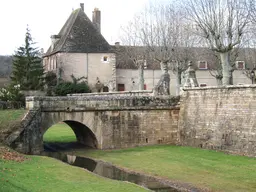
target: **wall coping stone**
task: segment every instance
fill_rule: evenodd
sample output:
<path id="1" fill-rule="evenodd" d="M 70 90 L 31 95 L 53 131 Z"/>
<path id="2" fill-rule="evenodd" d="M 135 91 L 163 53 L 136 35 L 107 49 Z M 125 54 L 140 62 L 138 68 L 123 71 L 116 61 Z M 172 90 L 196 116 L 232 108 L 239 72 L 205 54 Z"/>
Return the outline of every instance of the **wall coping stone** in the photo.
<path id="1" fill-rule="evenodd" d="M 142 96 L 149 95 L 153 95 L 153 90 L 140 90 L 136 91 L 122 91 L 110 92 L 90 93 L 81 93 L 67 94 L 67 96 L 100 96 L 107 95 L 105 96 L 118 95 L 124 95 L 129 96 L 138 95 Z"/>
<path id="2" fill-rule="evenodd" d="M 182 88 L 183 91 L 189 91 L 200 90 L 204 90 L 219 89 L 233 89 L 248 88 L 256 88 L 256 84 L 248 84 L 244 85 L 234 85 L 218 86 L 214 86 L 200 87 L 186 88 Z"/>
<path id="3" fill-rule="evenodd" d="M 70 111 L 68 112 L 75 111 L 86 111 L 111 110 L 109 111 L 116 110 L 136 110 L 143 109 L 147 110 L 152 109 L 171 109 L 179 107 L 180 97 L 168 96 L 129 96 L 125 95 L 123 96 L 117 95 L 113 96 L 99 95 L 88 95 L 84 96 L 75 96 L 45 97 L 39 97 L 41 96 L 26 97 L 26 109 L 41 108 L 42 111 Z"/>
<path id="4" fill-rule="evenodd" d="M 147 99 L 166 100 L 174 99 L 178 99 L 180 97 L 174 96 L 144 96 L 126 95 L 84 95 L 82 96 L 52 96 L 32 96 L 26 97 L 26 101 L 60 101 L 58 100 L 67 101 L 98 101 L 103 100 L 107 101 L 116 100 L 122 100 Z"/>

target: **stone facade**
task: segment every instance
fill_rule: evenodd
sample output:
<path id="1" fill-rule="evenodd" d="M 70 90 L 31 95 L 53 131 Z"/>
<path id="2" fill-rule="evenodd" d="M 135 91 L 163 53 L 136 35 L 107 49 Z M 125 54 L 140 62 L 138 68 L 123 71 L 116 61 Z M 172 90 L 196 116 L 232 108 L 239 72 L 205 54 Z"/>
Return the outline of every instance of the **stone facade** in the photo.
<path id="1" fill-rule="evenodd" d="M 73 75 L 77 78 L 84 77 L 87 79 L 88 83 L 91 87 L 94 87 L 98 80 L 105 86 L 109 87 L 110 82 L 114 81 L 114 86 L 116 85 L 115 78 L 113 74 L 113 67 L 115 70 L 115 55 L 112 53 L 60 53 L 46 57 L 44 57 L 43 62 L 45 71 L 54 71 L 57 75 L 60 78 L 67 81 L 72 81 L 71 75 Z M 104 56 L 105 58 L 108 61 L 104 61 Z"/>
<path id="2" fill-rule="evenodd" d="M 250 86 L 234 86 L 220 87 L 198 88 L 185 89 L 181 98 L 181 103 L 179 119 L 179 144 L 210 149 L 222 150 L 243 155 L 256 156 L 256 99 L 256 88 L 255 84 Z"/>
<path id="3" fill-rule="evenodd" d="M 125 91 L 129 91 L 134 90 L 138 87 L 137 85 L 139 81 L 139 74 L 138 70 L 134 69 L 116 69 L 117 84 L 124 84 L 125 90 Z M 146 69 L 145 71 L 144 69 L 144 83 L 147 90 L 151 90 L 156 86 L 160 79 L 162 74 L 161 70 Z M 196 75 L 199 87 L 202 86 L 215 86 L 217 85 L 217 81 L 214 77 L 210 75 L 209 70 L 196 70 Z M 235 70 L 233 73 L 234 80 L 234 85 L 243 84 L 251 84 L 251 80 L 246 77 L 243 72 L 243 70 Z M 169 72 L 170 76 L 170 93 L 171 95 L 175 95 L 176 91 L 176 76 L 172 73 L 174 72 Z"/>

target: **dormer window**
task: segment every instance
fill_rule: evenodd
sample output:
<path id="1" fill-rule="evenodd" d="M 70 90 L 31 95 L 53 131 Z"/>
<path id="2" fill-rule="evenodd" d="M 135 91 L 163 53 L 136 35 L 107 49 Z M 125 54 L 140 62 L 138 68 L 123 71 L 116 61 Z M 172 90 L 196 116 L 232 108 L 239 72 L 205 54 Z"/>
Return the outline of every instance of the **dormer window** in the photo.
<path id="1" fill-rule="evenodd" d="M 239 70 L 245 69 L 245 62 L 243 61 L 236 61 L 236 68 Z"/>
<path id="2" fill-rule="evenodd" d="M 207 62 L 205 61 L 199 61 L 198 64 L 198 68 L 201 69 L 208 69 Z"/>

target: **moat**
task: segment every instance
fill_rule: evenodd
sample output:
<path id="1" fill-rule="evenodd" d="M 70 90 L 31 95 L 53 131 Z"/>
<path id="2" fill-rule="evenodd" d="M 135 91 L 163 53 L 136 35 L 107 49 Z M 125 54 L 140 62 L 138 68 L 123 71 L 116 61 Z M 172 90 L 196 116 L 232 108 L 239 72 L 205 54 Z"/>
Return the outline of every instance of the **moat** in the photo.
<path id="1" fill-rule="evenodd" d="M 44 145 L 45 151 L 40 155 L 51 157 L 62 161 L 71 165 L 83 168 L 95 174 L 111 179 L 123 181 L 127 181 L 141 186 L 149 189 L 156 192 L 178 192 L 183 191 L 174 186 L 166 183 L 160 179 L 152 176 L 146 175 L 132 171 L 125 170 L 121 168 L 115 166 L 107 162 L 97 160 L 90 158 L 73 155 L 73 150 L 86 150 L 83 145 L 75 143 L 66 143 L 56 144 L 52 143 Z"/>

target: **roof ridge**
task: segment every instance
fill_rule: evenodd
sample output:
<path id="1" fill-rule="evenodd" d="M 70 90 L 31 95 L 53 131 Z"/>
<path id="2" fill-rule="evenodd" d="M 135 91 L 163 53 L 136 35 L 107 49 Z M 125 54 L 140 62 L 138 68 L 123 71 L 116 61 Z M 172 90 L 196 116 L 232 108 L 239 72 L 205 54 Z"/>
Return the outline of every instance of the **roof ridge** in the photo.
<path id="1" fill-rule="evenodd" d="M 71 31 L 74 24 L 79 13 L 82 9 L 80 8 L 77 9 L 72 12 L 73 15 L 75 13 L 76 14 L 73 18 L 73 20 L 66 34 L 65 33 L 65 38 L 61 45 L 59 46 L 59 50 L 54 51 L 56 52 L 60 51 L 63 45 L 65 45 L 66 41 L 67 41 L 67 37 L 68 37 Z M 65 24 L 64 25 L 65 27 Z"/>

